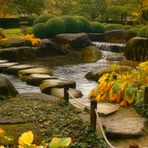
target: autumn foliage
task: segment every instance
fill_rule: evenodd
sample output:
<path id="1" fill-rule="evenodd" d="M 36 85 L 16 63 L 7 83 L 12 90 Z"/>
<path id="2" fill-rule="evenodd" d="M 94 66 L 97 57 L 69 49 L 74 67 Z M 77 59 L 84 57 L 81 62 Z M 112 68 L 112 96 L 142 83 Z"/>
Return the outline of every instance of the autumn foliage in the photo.
<path id="1" fill-rule="evenodd" d="M 96 98 L 98 102 L 99 101 L 106 101 L 110 102 L 117 103 L 121 106 L 131 105 L 132 104 L 136 104 L 143 101 L 144 97 L 144 92 L 145 86 L 148 86 L 148 61 L 142 63 L 135 69 L 120 73 L 114 70 L 110 73 L 107 73 L 103 75 L 103 76 L 99 78 L 97 87 L 92 90 L 89 95 L 89 98 Z"/>

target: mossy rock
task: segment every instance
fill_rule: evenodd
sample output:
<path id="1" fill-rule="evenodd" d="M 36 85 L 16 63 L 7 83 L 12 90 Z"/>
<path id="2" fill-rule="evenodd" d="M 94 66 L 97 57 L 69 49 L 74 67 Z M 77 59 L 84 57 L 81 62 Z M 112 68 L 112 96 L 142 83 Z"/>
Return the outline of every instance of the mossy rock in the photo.
<path id="1" fill-rule="evenodd" d="M 39 23 L 34 26 L 33 27 L 33 33 L 36 37 L 41 38 L 46 38 L 47 37 L 47 33 L 45 24 L 43 23 Z"/>
<path id="2" fill-rule="evenodd" d="M 47 21 L 45 25 L 46 25 L 47 37 L 53 37 L 57 34 L 59 34 L 65 32 L 65 25 L 63 20 L 59 18 L 54 18 L 50 19 L 49 21 Z"/>
<path id="3" fill-rule="evenodd" d="M 102 24 L 98 22 L 92 22 L 91 24 L 92 28 L 92 32 L 95 33 L 101 33 L 105 32 L 105 30 Z"/>
<path id="4" fill-rule="evenodd" d="M 100 59 L 102 58 L 102 54 L 101 53 L 96 47 L 92 46 L 88 46 L 88 47 L 82 49 L 81 51 L 82 57 L 82 61 L 86 63 L 95 62 Z"/>
<path id="5" fill-rule="evenodd" d="M 148 59 L 148 38 L 140 37 L 135 37 L 131 39 L 130 39 L 126 46 L 125 51 L 126 52 L 124 52 L 127 59 L 127 60 L 138 61 L 144 61 Z"/>
<path id="6" fill-rule="evenodd" d="M 65 32 L 68 33 L 78 33 L 79 31 L 79 26 L 78 22 L 74 17 L 66 15 L 67 16 L 63 16 L 60 18 L 64 21 L 65 27 Z"/>
<path id="7" fill-rule="evenodd" d="M 54 16 L 49 14 L 47 15 L 42 15 L 38 17 L 35 19 L 33 24 L 35 25 L 39 23 L 45 23 L 52 18 L 54 18 Z"/>

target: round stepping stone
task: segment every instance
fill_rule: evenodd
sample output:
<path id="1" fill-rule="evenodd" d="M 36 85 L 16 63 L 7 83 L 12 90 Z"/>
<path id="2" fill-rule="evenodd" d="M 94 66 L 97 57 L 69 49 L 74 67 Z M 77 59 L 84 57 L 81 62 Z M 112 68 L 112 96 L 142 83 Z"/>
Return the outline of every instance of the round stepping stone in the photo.
<path id="1" fill-rule="evenodd" d="M 31 65 L 24 64 L 20 65 L 17 65 L 8 67 L 6 70 L 7 73 L 17 75 L 18 73 L 18 71 L 25 69 L 33 68 L 36 66 Z"/>
<path id="2" fill-rule="evenodd" d="M 64 99 L 64 89 L 62 88 L 52 88 L 51 91 L 51 95 L 59 98 Z M 76 89 L 70 88 L 69 91 L 72 95 L 73 96 L 76 98 L 81 98 L 83 95 L 81 91 Z M 71 98 L 73 97 L 69 96 L 70 99 L 73 99 Z"/>
<path id="3" fill-rule="evenodd" d="M 31 74 L 28 78 L 27 80 L 26 78 L 26 82 L 27 84 L 36 86 L 40 85 L 43 80 L 50 79 L 57 79 L 57 77 L 48 75 L 49 74 Z"/>
<path id="4" fill-rule="evenodd" d="M 51 80 L 44 80 L 41 84 L 40 86 L 41 92 L 48 94 L 51 94 L 51 89 L 54 88 L 63 88 L 67 86 L 70 88 L 75 88 L 76 87 L 76 83 L 74 81 L 66 80 L 53 79 Z"/>
<path id="5" fill-rule="evenodd" d="M 146 119 L 142 118 L 124 118 L 122 119 L 114 120 L 107 124 L 104 124 L 104 126 L 106 130 L 106 135 L 109 137 L 113 137 L 126 138 L 130 137 L 141 136 L 143 135 L 143 131 Z"/>
<path id="6" fill-rule="evenodd" d="M 0 64 L 0 71 L 5 71 L 8 67 L 20 64 L 16 62 L 12 63 L 4 63 Z"/>
<path id="7" fill-rule="evenodd" d="M 52 75 L 52 72 L 47 68 L 29 68 L 31 69 L 27 69 L 18 71 L 19 77 L 21 80 L 27 80 L 30 76 L 32 74 L 45 74 Z"/>
<path id="8" fill-rule="evenodd" d="M 10 61 L 6 60 L 0 60 L 0 64 L 4 63 L 8 63 Z"/>

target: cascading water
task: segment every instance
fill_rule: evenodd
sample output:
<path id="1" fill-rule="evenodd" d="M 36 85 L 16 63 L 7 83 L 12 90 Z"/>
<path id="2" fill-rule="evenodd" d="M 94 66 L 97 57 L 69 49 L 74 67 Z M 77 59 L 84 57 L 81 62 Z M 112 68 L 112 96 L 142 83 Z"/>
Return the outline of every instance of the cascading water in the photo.
<path id="1" fill-rule="evenodd" d="M 91 42 L 100 50 L 105 51 L 118 52 L 123 52 L 125 47 L 125 44 L 110 43 L 105 42 Z"/>

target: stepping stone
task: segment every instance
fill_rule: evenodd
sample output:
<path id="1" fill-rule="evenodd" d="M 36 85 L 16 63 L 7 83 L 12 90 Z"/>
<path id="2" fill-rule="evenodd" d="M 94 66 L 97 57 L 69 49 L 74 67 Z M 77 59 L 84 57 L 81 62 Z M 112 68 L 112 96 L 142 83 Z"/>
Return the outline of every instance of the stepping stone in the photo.
<path id="1" fill-rule="evenodd" d="M 98 103 L 97 108 L 97 110 L 100 116 L 101 115 L 103 116 L 106 115 L 104 116 L 109 115 L 113 113 L 114 113 L 119 110 L 119 106 L 111 103 Z"/>
<path id="2" fill-rule="evenodd" d="M 51 80 L 45 80 L 40 84 L 40 88 L 42 93 L 51 94 L 51 89 L 54 88 L 63 88 L 67 86 L 70 88 L 75 88 L 76 87 L 76 83 L 74 81 L 66 80 L 53 79 Z"/>
<path id="3" fill-rule="evenodd" d="M 10 61 L 6 60 L 0 60 L 0 64 L 4 63 L 8 63 Z"/>
<path id="4" fill-rule="evenodd" d="M 64 98 L 64 88 L 52 88 L 51 91 L 51 95 L 62 99 Z M 70 95 L 71 93 L 73 97 L 74 96 L 76 98 L 81 98 L 83 95 L 81 91 L 76 89 L 71 88 L 69 89 Z M 69 98 L 72 99 L 72 98 L 69 94 Z"/>
<path id="5" fill-rule="evenodd" d="M 7 73 L 16 75 L 19 73 L 17 72 L 24 69 L 35 68 L 35 66 L 31 65 L 23 64 L 21 65 L 17 65 L 8 67 L 6 70 Z"/>
<path id="6" fill-rule="evenodd" d="M 141 136 L 145 133 L 143 133 L 146 119 L 142 118 L 125 118 L 121 119 L 123 118 L 120 119 L 111 121 L 110 123 L 106 124 L 104 124 L 104 126 L 106 130 L 106 134 L 107 136 L 112 138 L 116 137 L 121 138 L 125 138 L 132 137 Z"/>
<path id="7" fill-rule="evenodd" d="M 4 72 L 7 68 L 11 66 L 18 65 L 20 63 L 15 62 L 13 63 L 4 63 L 0 64 L 0 71 Z"/>
<path id="8" fill-rule="evenodd" d="M 29 68 L 31 69 L 26 69 L 18 71 L 19 77 L 21 80 L 27 80 L 30 76 L 32 74 L 45 74 L 52 75 L 52 72 L 47 68 Z"/>
<path id="9" fill-rule="evenodd" d="M 57 79 L 57 77 L 46 74 L 31 74 L 28 78 L 27 80 L 26 78 L 26 83 L 30 85 L 39 86 L 43 80 L 50 79 Z"/>

